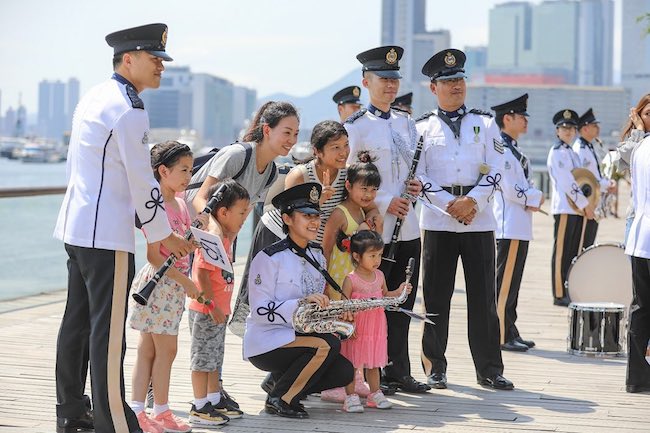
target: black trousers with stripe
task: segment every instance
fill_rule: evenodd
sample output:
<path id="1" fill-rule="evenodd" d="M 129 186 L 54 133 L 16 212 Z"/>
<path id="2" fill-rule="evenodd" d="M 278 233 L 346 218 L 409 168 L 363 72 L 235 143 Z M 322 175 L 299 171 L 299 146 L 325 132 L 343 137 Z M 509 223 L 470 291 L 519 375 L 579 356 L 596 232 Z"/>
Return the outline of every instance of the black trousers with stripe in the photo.
<path id="1" fill-rule="evenodd" d="M 388 330 L 388 358 L 389 364 L 383 369 L 385 378 L 401 380 L 405 376 L 411 376 L 409 353 L 408 338 L 411 319 L 408 315 L 398 312 L 386 311 Z M 406 309 L 412 310 L 416 299 L 419 276 L 421 249 L 421 241 L 420 238 L 408 241 L 401 241 L 397 243 L 395 255 L 395 263 L 391 264 L 383 259 L 379 269 L 384 273 L 388 291 L 396 290 L 405 280 L 405 271 L 410 258 L 414 258 L 415 262 L 411 281 L 413 288 L 406 301 L 399 306 Z M 389 244 L 384 247 L 384 255 L 388 254 Z"/>
<path id="2" fill-rule="evenodd" d="M 126 347 L 125 340 L 125 324 L 129 289 L 134 276 L 134 255 L 126 252 L 79 247 L 66 244 L 65 248 L 68 255 L 68 290 L 66 306 L 58 335 L 56 361 L 57 417 L 76 418 L 85 411 L 83 400 L 87 369 L 90 360 L 93 407 L 96 433 L 126 433 L 140 430 L 137 418 L 124 399 L 123 359 Z"/>
<path id="3" fill-rule="evenodd" d="M 594 245 L 597 234 L 599 224 L 596 220 L 591 219 L 586 222 L 584 237 L 582 245 L 580 249 L 580 252 L 589 247 Z"/>
<path id="4" fill-rule="evenodd" d="M 354 376 L 354 369 L 350 361 L 340 354 L 340 339 L 332 334 L 313 334 L 296 334 L 296 339 L 291 343 L 263 354 L 250 357 L 249 361 L 260 370 L 271 372 L 276 384 L 269 396 L 279 397 L 288 404 L 297 405 L 301 396 L 333 388 L 342 387 L 351 383 Z"/>
<path id="5" fill-rule="evenodd" d="M 521 240 L 501 239 L 497 239 L 497 314 L 499 318 L 500 332 L 500 343 L 503 344 L 520 336 L 515 323 L 517 319 L 517 314 L 516 310 L 517 306 L 520 287 L 529 245 L 528 241 Z"/>
<path id="6" fill-rule="evenodd" d="M 580 247 L 580 239 L 582 231 L 583 217 L 578 215 L 562 214 L 554 214 L 554 239 L 551 268 L 552 294 L 555 299 L 560 299 L 568 295 L 565 285 L 572 260 L 578 255 Z"/>
<path id="7" fill-rule="evenodd" d="M 646 360 L 645 356 L 650 337 L 650 259 L 631 256 L 633 287 L 633 299 L 630 311 L 628 338 L 628 362 L 626 380 L 626 385 L 634 385 L 650 388 L 650 366 Z"/>
<path id="8" fill-rule="evenodd" d="M 487 377 L 503 373 L 503 365 L 499 343 L 499 327 L 495 299 L 495 240 L 493 232 L 456 233 L 437 231 L 425 231 L 423 262 L 423 294 L 427 313 L 439 314 L 432 318 L 436 325 L 425 324 L 422 342 L 422 363 L 426 375 L 446 372 L 447 362 L 445 355 L 448 340 L 450 305 L 453 294 L 458 257 L 462 260 L 465 278 L 467 302 L 468 336 L 470 348 L 477 374 Z"/>

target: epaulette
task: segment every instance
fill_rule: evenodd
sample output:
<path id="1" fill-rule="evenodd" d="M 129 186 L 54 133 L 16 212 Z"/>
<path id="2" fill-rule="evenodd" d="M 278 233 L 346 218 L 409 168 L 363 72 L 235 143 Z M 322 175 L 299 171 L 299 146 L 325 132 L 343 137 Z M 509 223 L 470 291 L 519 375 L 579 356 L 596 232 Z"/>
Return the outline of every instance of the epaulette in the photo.
<path id="1" fill-rule="evenodd" d="M 587 140 L 582 137 L 580 137 L 580 147 L 583 148 L 587 147 L 588 145 L 588 144 Z"/>
<path id="2" fill-rule="evenodd" d="M 272 256 L 277 253 L 285 250 L 290 248 L 290 244 L 286 238 L 284 239 L 279 241 L 263 249 L 263 250 L 268 256 Z"/>
<path id="3" fill-rule="evenodd" d="M 344 123 L 350 123 L 348 124 L 354 123 L 357 119 L 361 117 L 367 112 L 367 108 L 363 107 L 361 109 L 351 115 L 346 119 Z"/>
<path id="4" fill-rule="evenodd" d="M 491 112 L 483 110 L 477 109 L 471 109 L 470 111 L 469 109 L 469 113 L 480 115 L 484 115 L 489 117 L 493 117 L 493 115 Z"/>
<path id="5" fill-rule="evenodd" d="M 313 249 L 317 249 L 323 251 L 323 249 L 322 245 L 316 242 L 312 241 L 311 240 L 308 244 L 308 247 Z"/>
<path id="6" fill-rule="evenodd" d="M 562 147 L 562 142 L 559 142 L 555 144 L 552 148 L 553 149 L 560 149 L 558 148 Z"/>
<path id="7" fill-rule="evenodd" d="M 403 109 L 396 107 L 389 107 L 393 110 L 397 112 L 400 114 L 410 115 L 411 114 L 407 111 Z"/>
<path id="8" fill-rule="evenodd" d="M 437 115 L 437 113 L 433 111 L 428 111 L 430 112 L 425 113 L 417 118 L 415 121 L 416 123 L 420 121 L 425 120 L 432 116 Z"/>
<path id="9" fill-rule="evenodd" d="M 126 88 L 126 92 L 131 102 L 133 108 L 144 109 L 144 104 L 134 87 L 127 83 Z"/>

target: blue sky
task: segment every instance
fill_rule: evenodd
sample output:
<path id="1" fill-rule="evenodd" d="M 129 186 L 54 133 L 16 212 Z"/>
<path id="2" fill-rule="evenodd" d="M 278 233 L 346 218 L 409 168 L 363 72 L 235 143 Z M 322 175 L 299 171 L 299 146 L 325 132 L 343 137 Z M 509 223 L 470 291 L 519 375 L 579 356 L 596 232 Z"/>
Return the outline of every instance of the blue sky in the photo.
<path id="1" fill-rule="evenodd" d="M 73 76 L 80 80 L 82 93 L 110 75 L 112 51 L 104 42 L 104 36 L 113 31 L 146 23 L 163 22 L 169 25 L 167 50 L 175 60 L 174 65 L 191 67 L 194 72 L 206 72 L 225 78 L 237 84 L 256 88 L 261 96 L 276 92 L 285 92 L 299 96 L 307 95 L 339 78 L 359 65 L 355 58 L 356 54 L 380 44 L 381 0 L 174 0 L 115 0 L 102 2 L 75 0 L 1 0 L 0 5 L 0 55 L 2 59 L 0 74 L 1 108 L 3 114 L 9 106 L 16 107 L 20 91 L 29 112 L 37 111 L 37 83 L 43 79 L 64 81 Z M 499 0 L 460 0 L 456 1 L 428 0 L 427 29 L 447 28 L 451 31 L 452 45 L 461 49 L 466 45 L 486 45 L 488 36 L 488 11 L 495 4 L 504 2 Z M 615 0 L 618 19 L 621 0 Z M 471 15 L 463 16 L 462 11 L 472 11 Z M 618 48 L 618 35 L 614 43 Z"/>

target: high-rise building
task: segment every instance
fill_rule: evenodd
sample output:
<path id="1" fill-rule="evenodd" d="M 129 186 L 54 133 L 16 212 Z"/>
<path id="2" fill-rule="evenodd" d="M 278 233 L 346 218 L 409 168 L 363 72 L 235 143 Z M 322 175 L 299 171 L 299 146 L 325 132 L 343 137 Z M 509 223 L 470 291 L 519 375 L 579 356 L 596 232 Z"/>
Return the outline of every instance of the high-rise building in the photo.
<path id="1" fill-rule="evenodd" d="M 80 91 L 80 84 L 78 79 L 72 77 L 67 81 L 66 92 L 66 105 L 65 109 L 66 119 L 66 130 L 70 130 L 71 128 L 73 114 L 76 107 L 79 101 Z"/>
<path id="2" fill-rule="evenodd" d="M 221 147 L 233 142 L 237 138 L 233 133 L 233 115 L 232 111 L 233 99 L 233 84 L 227 80 L 205 73 L 193 74 L 192 86 L 193 92 L 193 102 L 192 106 L 193 116 L 192 128 L 198 131 L 207 147 Z"/>
<path id="3" fill-rule="evenodd" d="M 613 20 L 614 12 L 614 5 L 612 0 L 582 0 L 579 5 L 578 49 L 577 84 L 582 85 L 610 86 L 613 82 L 613 44 L 614 24 Z"/>
<path id="4" fill-rule="evenodd" d="M 150 124 L 151 128 L 161 128 L 184 129 L 191 128 L 192 118 L 192 75 L 189 67 L 167 67 L 162 77 L 160 87 L 156 89 L 149 89 L 142 92 L 141 97 L 149 114 Z"/>
<path id="5" fill-rule="evenodd" d="M 622 11 L 622 61 L 621 84 L 630 90 L 630 98 L 629 105 L 635 105 L 642 96 L 650 92 L 650 58 L 650 37 L 646 30 L 647 22 L 638 22 L 637 18 L 643 16 L 650 11 L 650 0 L 623 0 Z"/>
<path id="6" fill-rule="evenodd" d="M 240 86 L 235 86 L 233 90 L 233 102 L 232 106 L 233 126 L 233 137 L 238 137 L 244 128 L 248 127 L 248 120 L 251 119 L 256 108 L 257 94 L 256 90 Z"/>
<path id="7" fill-rule="evenodd" d="M 79 99 L 79 81 L 75 78 L 70 78 L 67 85 L 60 80 L 52 81 L 43 80 L 39 84 L 38 101 L 37 132 L 41 137 L 59 140 L 63 139 L 64 132 L 71 130 L 71 119 L 73 111 Z"/>
<path id="8" fill-rule="evenodd" d="M 465 69 L 466 74 L 472 83 L 480 83 L 484 82 L 485 71 L 487 66 L 487 46 L 466 46 L 463 50 L 466 56 Z"/>

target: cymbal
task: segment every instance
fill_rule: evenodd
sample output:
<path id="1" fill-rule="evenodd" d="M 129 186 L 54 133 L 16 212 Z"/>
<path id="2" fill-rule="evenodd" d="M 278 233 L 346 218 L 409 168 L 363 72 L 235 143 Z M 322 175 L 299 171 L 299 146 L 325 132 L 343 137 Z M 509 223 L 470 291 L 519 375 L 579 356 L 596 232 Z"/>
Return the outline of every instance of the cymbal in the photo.
<path id="1" fill-rule="evenodd" d="M 600 185 L 594 174 L 589 170 L 585 168 L 574 168 L 571 172 L 574 177 L 576 184 L 588 200 L 590 205 L 595 208 L 598 204 L 600 200 Z M 584 215 L 584 211 L 577 207 L 575 203 L 569 195 L 567 194 L 568 201 L 572 209 L 580 215 Z"/>

